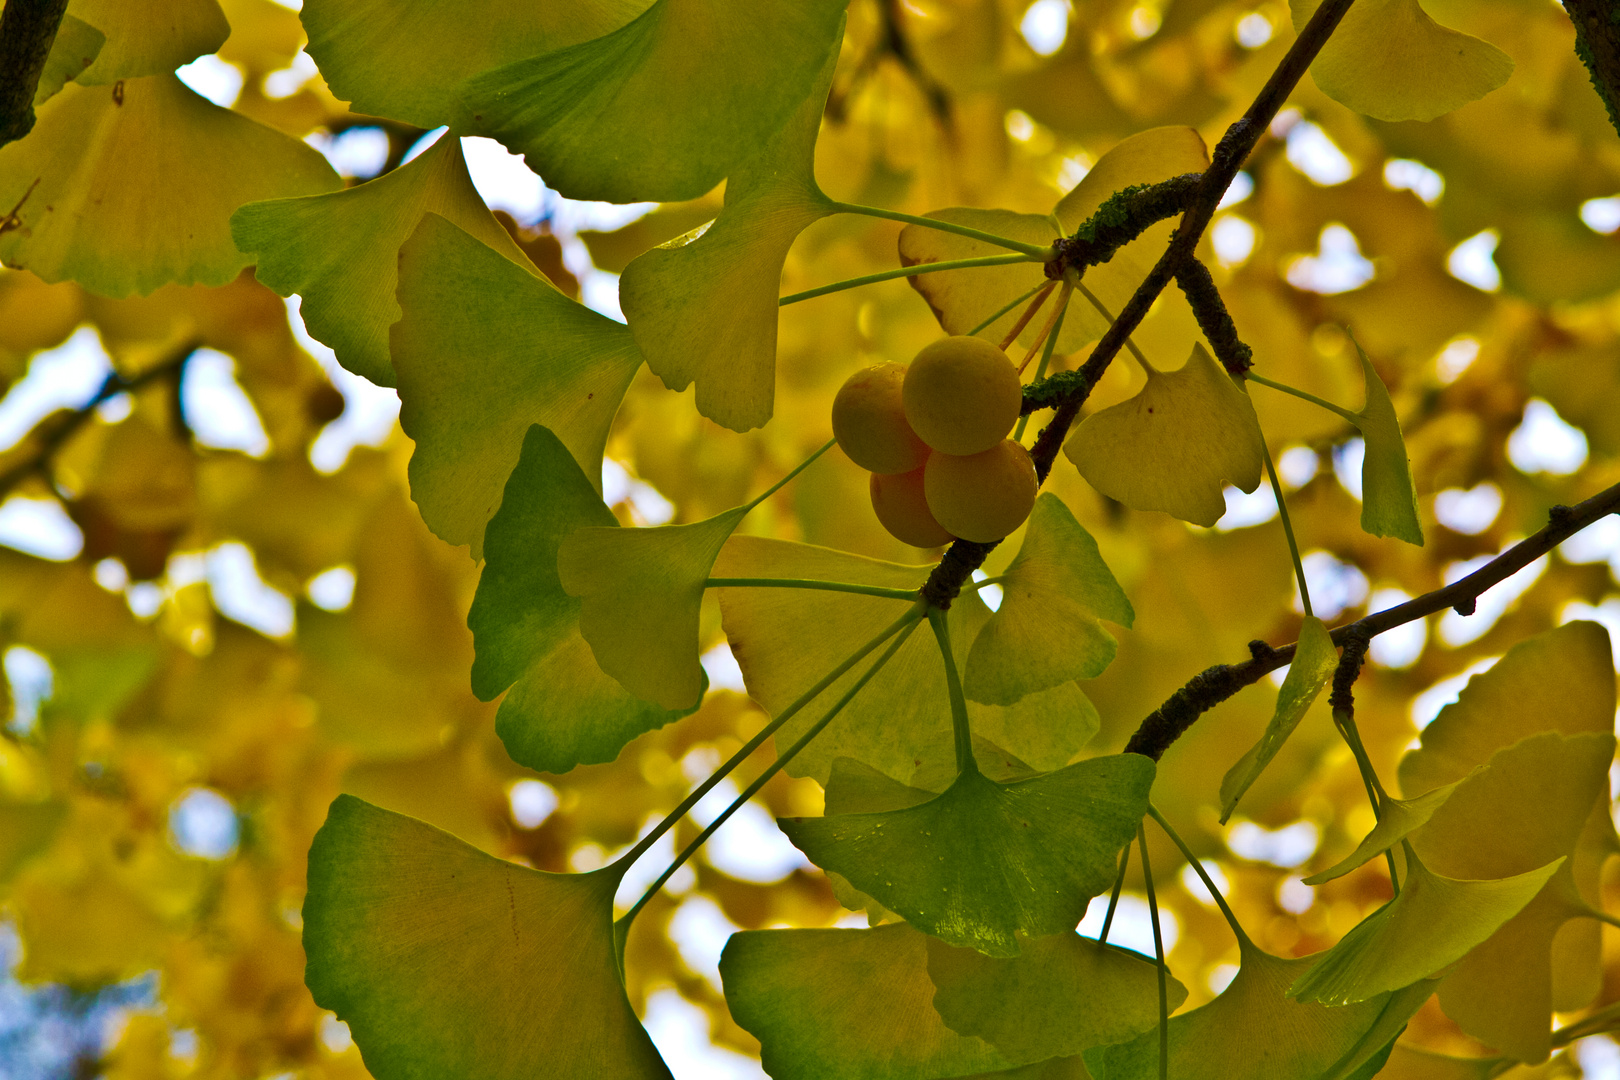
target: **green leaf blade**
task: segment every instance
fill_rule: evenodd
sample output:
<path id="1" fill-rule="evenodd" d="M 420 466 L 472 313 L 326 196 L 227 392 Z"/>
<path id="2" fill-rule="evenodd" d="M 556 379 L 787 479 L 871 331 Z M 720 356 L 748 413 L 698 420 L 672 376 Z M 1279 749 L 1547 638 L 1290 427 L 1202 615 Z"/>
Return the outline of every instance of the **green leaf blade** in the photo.
<path id="1" fill-rule="evenodd" d="M 1409 460 L 1399 422 L 1387 389 L 1366 355 L 1357 344 L 1365 381 L 1366 402 L 1357 419 L 1365 447 L 1362 470 L 1362 529 L 1372 535 L 1397 538 L 1418 546 L 1424 543 Z"/>

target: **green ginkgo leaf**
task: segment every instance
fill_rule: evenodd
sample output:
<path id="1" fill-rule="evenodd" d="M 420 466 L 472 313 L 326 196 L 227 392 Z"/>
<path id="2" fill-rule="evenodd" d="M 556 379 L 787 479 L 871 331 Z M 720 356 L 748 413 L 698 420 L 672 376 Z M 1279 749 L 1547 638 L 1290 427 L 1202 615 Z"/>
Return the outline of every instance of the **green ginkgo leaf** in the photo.
<path id="1" fill-rule="evenodd" d="M 1504 1063 L 1500 1057 L 1478 1058 L 1462 1058 L 1439 1054 L 1403 1044 L 1397 1044 L 1391 1053 L 1386 1071 L 1377 1075 L 1387 1080 L 1491 1080 L 1501 1074 Z M 1517 1077 L 1512 1080 L 1530 1080 L 1529 1076 Z M 1535 1078 L 1541 1080 L 1542 1074 L 1537 1072 Z"/>
<path id="2" fill-rule="evenodd" d="M 1364 441 L 1361 527 L 1371 535 L 1397 538 L 1419 546 L 1424 543 L 1409 460 L 1397 416 L 1387 390 L 1364 351 L 1357 345 L 1364 376 L 1366 401 L 1355 421 Z"/>
<path id="3" fill-rule="evenodd" d="M 1399 768 L 1400 787 L 1409 795 L 1455 781 L 1489 761 L 1496 751 L 1545 730 L 1571 735 L 1587 732 L 1613 733 L 1616 704 L 1614 668 L 1608 632 L 1601 624 L 1580 619 L 1519 642 L 1490 670 L 1473 677 L 1458 695 L 1421 733 L 1421 747 L 1404 756 Z"/>
<path id="4" fill-rule="evenodd" d="M 1438 808 L 1444 804 L 1456 787 L 1457 781 L 1426 793 L 1413 800 L 1385 799 L 1380 801 L 1378 822 L 1351 854 L 1327 869 L 1303 879 L 1305 884 L 1315 886 L 1343 876 L 1393 847 L 1413 831 L 1426 823 Z"/>
<path id="5" fill-rule="evenodd" d="M 1274 714 L 1260 740 L 1233 765 L 1222 780 L 1220 791 L 1222 806 L 1221 823 L 1225 824 L 1243 795 L 1280 750 L 1334 673 L 1338 662 L 1338 653 L 1324 624 L 1315 616 L 1305 616 L 1299 633 L 1297 649 L 1279 692 Z"/>
<path id="6" fill-rule="evenodd" d="M 1125 1041 L 1158 1024 L 1158 966 L 1137 954 L 1068 932 L 1024 942 L 1020 956 L 998 959 L 969 948 L 955 948 L 936 938 L 928 939 L 928 971 L 936 989 L 932 1005 L 953 1031 L 985 1040 L 1010 1059 L 1029 1062 L 1076 1055 L 1091 1048 Z M 1168 980 L 1168 1008 L 1173 1011 L 1186 999 L 1187 991 L 1177 980 Z"/>
<path id="7" fill-rule="evenodd" d="M 542 278 L 435 213 L 427 213 L 400 251 L 398 297 L 403 315 L 391 330 L 392 355 L 402 403 L 401 426 L 417 442 L 409 467 L 412 495 L 430 528 L 449 544 L 469 544 L 474 558 L 481 558 L 484 527 L 499 505 L 505 481 L 518 459 L 527 429 L 537 422 L 552 430 L 596 484 L 610 423 L 642 358 L 625 327 L 569 299 Z"/>
<path id="8" fill-rule="evenodd" d="M 1226 481 L 1249 493 L 1260 484 L 1265 451 L 1262 437 L 1249 396 L 1217 365 L 1203 344 L 1196 344 L 1187 363 L 1176 371 L 1150 373 L 1145 386 L 1135 397 L 1088 416 L 1065 443 L 1064 452 L 1099 492 L 1137 510 L 1158 510 L 1208 528 L 1225 513 L 1224 485 Z"/>
<path id="9" fill-rule="evenodd" d="M 1177 1080 L 1350 1080 L 1364 1064 L 1385 1050 L 1434 989 L 1428 982 L 1336 1009 L 1289 1000 L 1285 994 L 1290 984 L 1315 958 L 1282 959 L 1242 941 L 1240 970 L 1223 992 L 1210 1003 L 1169 1019 L 1169 1075 Z M 1160 1076 L 1158 1032 L 1149 1030 L 1128 1043 L 1088 1051 L 1083 1057 L 1095 1080 L 1153 1080 Z"/>
<path id="10" fill-rule="evenodd" d="M 105 86 L 67 85 L 39 110 L 37 124 L 29 136 L 0 148 L 0 205 L 18 208 L 0 237 L 0 257 L 10 268 L 26 268 L 47 281 L 75 280 L 93 292 L 111 296 L 143 295 L 169 282 L 224 285 L 252 260 L 231 242 L 229 216 L 245 203 L 264 199 L 308 195 L 334 189 L 342 183 L 320 153 L 290 137 L 209 102 L 168 73 Z"/>
<path id="11" fill-rule="evenodd" d="M 555 190 L 570 198 L 618 202 L 682 200 L 702 195 L 757 152 L 808 96 L 830 52 L 837 51 L 847 0 L 658 0 L 631 22 L 601 37 L 520 60 L 469 79 L 462 89 L 458 124 L 469 132 L 497 138 L 515 152 Z"/>
<path id="12" fill-rule="evenodd" d="M 1107 889 L 1115 877 L 1119 850 L 1130 841 L 1144 813 L 1155 770 L 1150 759 L 1134 754 L 1090 759 L 1046 775 L 1003 785 L 970 768 L 940 796 L 915 806 L 894 811 L 780 820 L 784 832 L 809 858 L 935 937 L 997 956 L 1019 955 L 1019 936 L 1038 937 L 1072 930 L 1083 917 L 1090 898 Z"/>
<path id="13" fill-rule="evenodd" d="M 557 565 L 563 589 L 582 600 L 579 626 L 599 666 L 635 695 L 670 710 L 690 709 L 698 703 L 706 686 L 699 656 L 699 621 L 706 580 L 720 550 L 750 507 L 738 507 L 712 518 L 692 524 L 626 529 L 591 526 L 573 532 L 560 543 Z"/>
<path id="14" fill-rule="evenodd" d="M 1347 933 L 1332 949 L 1313 958 L 1315 963 L 1294 982 L 1288 993 L 1298 1001 L 1338 1006 L 1361 1002 L 1431 977 L 1463 957 L 1527 905 L 1565 861 L 1561 859 L 1520 874 L 1493 880 L 1458 880 L 1433 873 L 1407 847 L 1406 874 L 1398 896 Z"/>
<path id="15" fill-rule="evenodd" d="M 803 929 L 746 931 L 732 935 L 719 961 L 727 1004 L 737 1023 L 760 1040 L 764 1068 L 776 1080 L 931 1080 L 1005 1070 L 1018 1064 L 981 1039 L 952 1032 L 933 1007 L 934 986 L 929 975 L 928 937 L 901 922 L 872 929 Z"/>
<path id="16" fill-rule="evenodd" d="M 438 829 L 343 794 L 334 803 L 310 850 L 308 891 L 303 907 L 306 980 L 317 1003 L 347 1023 L 370 1074 L 381 1080 L 440 1080 L 445 1077 L 534 1078 L 622 1077 L 667 1080 L 670 1075 L 631 1008 L 618 975 L 612 920 L 613 895 L 626 865 L 617 863 L 587 875 L 544 873 L 492 857 Z"/>
<path id="17" fill-rule="evenodd" d="M 36 110 L 68 83 L 75 80 L 89 68 L 105 43 L 105 36 L 100 31 L 72 15 L 64 15 L 39 78 L 32 104 Z"/>
<path id="18" fill-rule="evenodd" d="M 1154 128 L 1127 137 L 1101 156 L 1083 179 L 1057 203 L 1051 215 L 1018 214 L 1010 211 L 954 208 L 937 211 L 928 216 L 1031 244 L 1045 245 L 1072 233 L 1116 191 L 1206 169 L 1210 161 L 1203 140 L 1191 127 Z M 1020 295 L 1045 282 L 1043 266 L 1032 264 L 944 271 L 910 278 L 913 287 L 928 301 L 942 328 L 951 334 L 965 334 Z M 1111 312 L 1119 312 L 1162 252 L 1173 223 L 1166 222 L 1150 227 L 1141 237 L 1121 249 L 1108 263 L 1087 269 L 1083 282 Z M 989 243 L 917 225 L 908 225 L 899 237 L 901 263 L 908 265 L 1004 254 L 1006 250 Z M 1110 321 L 1077 296 L 1068 309 L 1056 350 L 1066 354 L 1105 334 Z M 1183 295 L 1172 289 L 1158 301 L 1188 328 L 1196 327 Z M 1020 311 L 1013 309 L 980 332 L 997 342 L 1010 330 Z M 1032 340 L 1043 320 L 1037 320 L 1020 334 L 1020 340 Z"/>
<path id="19" fill-rule="evenodd" d="M 970 700 L 1006 706 L 1033 692 L 1101 674 L 1113 658 L 1118 645 L 1101 623 L 1104 618 L 1129 629 L 1134 619 L 1134 610 L 1099 553 L 1096 542 L 1057 496 L 1045 492 L 1036 499 L 1020 551 L 1002 576 L 1003 602 L 974 640 L 964 672 L 964 690 Z"/>
<path id="20" fill-rule="evenodd" d="M 724 209 L 694 240 L 690 234 L 640 255 L 625 269 L 620 285 L 621 306 L 651 369 L 674 391 L 696 382 L 695 402 L 702 415 L 739 432 L 765 424 L 773 410 L 780 278 L 788 250 L 801 231 L 833 210 L 813 176 L 814 150 L 834 63 L 832 56 L 808 96 L 784 127 L 727 180 Z"/>
<path id="21" fill-rule="evenodd" d="M 401 317 L 395 296 L 400 246 L 412 235 L 426 213 L 435 213 L 527 269 L 530 263 L 487 208 L 469 179 L 459 140 L 447 135 L 413 161 L 371 182 L 325 195 L 252 204 L 236 212 L 231 223 L 236 245 L 256 258 L 256 278 L 283 296 L 301 295 L 301 314 L 311 335 L 333 348 L 340 364 L 382 386 L 396 384 L 389 353 L 389 327 Z"/>
<path id="22" fill-rule="evenodd" d="M 96 29 L 106 40 L 91 66 L 80 71 L 75 80 L 85 85 L 106 85 L 121 80 L 169 73 L 203 55 L 217 51 L 230 34 L 230 25 L 216 0 L 71 0 L 66 13 Z"/>
<path id="23" fill-rule="evenodd" d="M 1431 120 L 1479 98 L 1504 84 L 1515 69 L 1511 58 L 1493 45 L 1436 23 L 1415 0 L 1364 0 L 1350 8 L 1311 66 L 1311 76 L 1324 93 L 1358 112 L 1384 121 Z M 1300 29 L 1319 6 L 1319 0 L 1289 0 L 1295 29 Z"/>
<path id="24" fill-rule="evenodd" d="M 898 617 L 905 602 L 845 593 L 775 588 L 719 588 L 724 628 L 751 696 L 773 714 L 790 704 L 845 658 L 852 643 L 869 639 Z M 955 763 L 949 705 L 940 650 L 929 635 L 916 634 L 826 729 L 787 767 L 788 772 L 826 782 L 834 759 L 851 757 L 905 782 L 924 766 Z M 1056 769 L 1070 761 L 1098 730 L 1097 711 L 1073 682 L 1032 694 L 1005 708 L 967 702 L 974 731 L 1039 769 Z M 804 578 L 912 590 L 921 587 L 930 568 L 889 563 L 816 546 L 742 535 L 727 544 L 715 566 L 715 576 Z M 966 662 L 972 643 L 991 615 L 977 595 L 967 591 L 953 602 L 949 615 L 954 654 L 959 667 Z M 785 724 L 778 738 L 793 742 L 814 722 L 814 706 Z M 843 694 L 856 677 L 853 672 L 829 687 L 816 701 L 831 703 Z"/>
<path id="25" fill-rule="evenodd" d="M 564 537 L 583 526 L 612 527 L 618 523 L 569 452 L 550 430 L 535 424 L 527 433 L 519 462 L 507 482 L 500 508 L 485 530 L 485 563 L 467 621 L 476 645 L 471 687 L 486 702 L 506 692 L 496 719 L 496 730 L 514 761 L 541 772 L 563 773 L 577 765 L 612 761 L 629 740 L 682 716 L 636 697 L 598 667 L 579 631 L 580 601 L 564 592 L 557 569 L 557 551 Z"/>
<path id="26" fill-rule="evenodd" d="M 306 0 L 299 15 L 310 40 L 307 48 L 333 92 L 360 113 L 394 118 L 430 129 L 450 122 L 455 114 L 456 91 L 466 78 L 502 65 L 597 38 L 625 25 L 646 9 L 651 0 L 574 0 L 568 3 L 514 5 L 492 0 L 419 0 L 404 6 L 391 0 Z"/>

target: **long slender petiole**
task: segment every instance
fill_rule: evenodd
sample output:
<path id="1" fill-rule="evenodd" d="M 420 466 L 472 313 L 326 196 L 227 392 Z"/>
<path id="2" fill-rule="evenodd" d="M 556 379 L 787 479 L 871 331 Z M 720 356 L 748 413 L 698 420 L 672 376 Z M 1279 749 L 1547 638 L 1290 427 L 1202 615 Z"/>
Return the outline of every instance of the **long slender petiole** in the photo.
<path id="1" fill-rule="evenodd" d="M 1158 971 L 1159 1011 L 1159 1043 L 1158 1070 L 1159 1080 L 1168 1080 L 1168 1000 L 1167 973 L 1159 914 L 1146 839 L 1145 826 L 1139 822 L 1138 831 L 1138 840 L 1143 866 L 1144 881 L 1148 899 Z"/>
<path id="2" fill-rule="evenodd" d="M 717 784 L 733 771 L 784 724 L 863 659 L 918 618 L 918 611 L 912 608 L 853 653 L 768 723 L 689 795 L 641 840 L 617 861 L 629 866 L 647 850 Z"/>
<path id="3" fill-rule="evenodd" d="M 745 512 L 754 509 L 796 477 L 817 460 L 836 444 L 836 439 L 831 439 L 811 454 L 802 462 L 755 499 L 745 505 Z"/>
<path id="4" fill-rule="evenodd" d="M 627 926 L 645 905 L 659 892 L 669 879 L 740 807 L 744 805 L 773 777 L 799 753 L 842 711 L 855 696 L 888 662 L 914 631 L 920 619 L 914 612 L 910 622 L 871 666 L 822 718 L 784 752 L 721 813 L 688 844 L 620 921 Z"/>
<path id="5" fill-rule="evenodd" d="M 1382 786 L 1359 734 L 1353 715 L 1346 709 L 1335 708 L 1332 713 L 1334 724 L 1347 745 L 1351 750 L 1361 775 L 1376 820 L 1381 817 L 1383 802 L 1389 797 Z M 1393 850 L 1386 847 L 1384 854 L 1393 890 L 1398 896 L 1401 888 Z"/>
<path id="6" fill-rule="evenodd" d="M 1271 380 L 1257 374 L 1252 369 L 1243 376 L 1248 380 L 1307 401 L 1338 415 L 1359 428 L 1359 417 L 1353 412 L 1307 392 L 1282 383 Z"/>
<path id="7" fill-rule="evenodd" d="M 1002 350 L 1007 349 L 1018 337 L 1044 303 L 1056 285 L 1057 281 L 1051 281 L 1044 286 L 1031 304 L 1027 307 L 1007 333 L 1003 337 L 999 345 Z"/>
<path id="8" fill-rule="evenodd" d="M 1038 383 L 1047 375 L 1056 345 L 1061 335 L 1066 315 L 1066 307 L 1067 297 L 1065 297 L 1065 306 L 1059 313 L 1045 344 L 1037 370 L 1031 383 Z M 1021 441 L 1029 421 L 1030 414 L 1026 413 L 1019 417 L 1012 437 L 1014 441 Z"/>
<path id="9" fill-rule="evenodd" d="M 1031 255 L 1012 253 L 1012 254 L 937 262 L 924 263 L 834 283 L 784 297 L 779 300 L 780 307 L 836 292 L 869 284 L 941 271 L 1043 261 Z"/>
<path id="10" fill-rule="evenodd" d="M 1023 294 L 1008 303 L 969 331 L 966 336 L 972 336 L 979 333 L 1012 310 L 1032 297 L 1038 292 L 1049 287 L 1049 283 L 1042 283 L 1033 287 Z"/>
<path id="11" fill-rule="evenodd" d="M 1052 245 L 1040 246 L 1011 238 L 934 218 L 923 217 L 880 208 L 848 203 L 838 202 L 832 207 L 836 211 L 897 221 L 978 240 L 1047 261 L 1054 255 Z"/>
<path id="12" fill-rule="evenodd" d="M 1042 328 L 1019 366 L 1020 376 L 1041 345 L 1049 343 L 1055 347 L 1056 338 L 1055 329 L 1062 323 L 1073 289 L 1072 283 L 1065 281 L 1063 290 L 1054 311 Z M 1051 349 L 1047 349 L 1046 355 L 1050 355 Z"/>
<path id="13" fill-rule="evenodd" d="M 1267 476 L 1275 498 L 1291 557 L 1301 597 L 1301 602 L 1305 615 L 1314 617 L 1310 594 L 1301 556 L 1282 488 L 1269 447 L 1262 436 L 1261 440 Z"/>
<path id="14" fill-rule="evenodd" d="M 1082 282 L 1077 282 L 1077 287 L 1092 306 L 1111 324 L 1117 319 L 1096 295 L 1089 290 Z M 1127 335 L 1125 345 L 1143 369 L 1149 375 L 1158 374 L 1157 369 L 1150 363 L 1131 337 Z"/>
<path id="15" fill-rule="evenodd" d="M 1147 811 L 1182 853 L 1209 891 L 1242 947 L 1252 947 L 1252 942 L 1199 860 L 1194 855 L 1188 846 L 1158 810 L 1150 804 Z"/>
<path id="16" fill-rule="evenodd" d="M 965 697 L 951 647 L 946 610 L 938 608 L 929 608 L 928 617 L 942 654 L 952 714 L 955 749 L 959 774 L 977 771 L 976 761 L 973 754 L 971 732 Z"/>
<path id="17" fill-rule="evenodd" d="M 1119 868 L 1111 894 L 1103 925 L 1098 938 L 1099 944 L 1106 944 L 1113 919 L 1116 912 L 1130 860 L 1131 845 L 1127 842 L 1121 853 Z"/>
<path id="18" fill-rule="evenodd" d="M 902 600 L 916 600 L 919 591 L 810 579 L 780 578 L 741 578 L 711 577 L 706 580 L 705 588 L 741 587 L 784 588 L 841 592 Z"/>

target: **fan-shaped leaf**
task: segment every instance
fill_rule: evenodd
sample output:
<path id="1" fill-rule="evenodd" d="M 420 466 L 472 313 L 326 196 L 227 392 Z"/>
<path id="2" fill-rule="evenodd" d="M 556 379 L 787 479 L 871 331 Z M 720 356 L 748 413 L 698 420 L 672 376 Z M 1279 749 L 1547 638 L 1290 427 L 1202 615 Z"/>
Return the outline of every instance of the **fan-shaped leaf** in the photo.
<path id="1" fill-rule="evenodd" d="M 526 431 L 535 422 L 550 428 L 574 456 L 587 477 L 598 483 L 609 425 L 641 357 L 625 327 L 565 297 L 540 277 L 436 214 L 427 213 L 400 251 L 398 296 L 403 315 L 391 330 L 392 353 L 402 402 L 401 425 L 417 444 L 409 467 L 412 494 L 430 528 L 450 544 L 469 544 L 474 558 L 481 558 L 484 527 L 499 505 L 502 489 L 519 456 Z"/>
<path id="2" fill-rule="evenodd" d="M 837 51 L 846 0 L 658 0 L 633 21 L 602 37 L 520 60 L 469 79 L 461 91 L 460 121 L 469 131 L 497 138 L 516 152 L 557 191 L 571 198 L 624 202 L 689 200 L 703 194 L 753 155 L 807 97 L 830 51 Z"/>
<path id="3" fill-rule="evenodd" d="M 378 384 L 392 386 L 396 382 L 389 356 L 389 327 L 401 317 L 396 297 L 399 247 L 413 234 L 425 213 L 435 213 L 527 269 L 529 262 L 488 210 L 469 178 L 458 138 L 446 135 L 418 158 L 376 180 L 327 195 L 250 204 L 232 217 L 232 233 L 239 248 L 257 258 L 256 277 L 281 295 L 301 294 L 301 314 L 312 336 L 332 347 L 340 364 Z"/>
<path id="4" fill-rule="evenodd" d="M 1365 384 L 1365 405 L 1357 417 L 1357 425 L 1363 436 L 1365 449 L 1362 470 L 1362 528 L 1372 535 L 1397 538 L 1421 546 L 1424 540 L 1418 513 L 1412 474 L 1400 426 L 1387 390 L 1368 358 L 1358 345 L 1357 350 L 1362 364 Z"/>
<path id="5" fill-rule="evenodd" d="M 500 507 L 486 529 L 484 570 L 468 618 L 476 649 L 471 685 L 483 701 L 507 692 L 496 718 L 496 730 L 514 761 L 541 772 L 564 773 L 576 765 L 612 761 L 630 739 L 682 716 L 637 698 L 599 669 L 578 629 L 580 601 L 564 592 L 557 570 L 557 551 L 564 537 L 584 526 L 613 527 L 617 522 L 568 451 L 550 430 L 536 424 L 527 432 L 520 460 L 507 482 Z"/>
<path id="6" fill-rule="evenodd" d="M 696 380 L 696 404 L 700 413 L 739 432 L 763 425 L 771 416 L 774 398 L 779 284 L 788 249 L 802 230 L 832 210 L 813 176 L 814 149 L 834 63 L 832 56 L 808 96 L 784 127 L 727 181 L 724 206 L 716 220 L 694 240 L 687 236 L 642 254 L 628 265 L 621 280 L 621 305 L 650 367 L 671 389 L 682 390 Z"/>
<path id="7" fill-rule="evenodd" d="M 1072 929 L 1083 916 L 1090 897 L 1109 888 L 1115 874 L 1119 850 L 1129 842 L 1144 812 L 1154 773 L 1152 761 L 1138 755 L 1118 755 L 1079 762 L 1056 772 L 1003 786 L 974 769 L 964 773 L 942 795 L 916 806 L 889 812 L 780 820 L 785 834 L 815 862 L 934 936 L 999 957 L 1019 954 L 1018 936 L 1039 937 Z"/>
<path id="8" fill-rule="evenodd" d="M 1435 23 L 1416 0 L 1366 0 L 1351 7 L 1310 68 L 1312 77 L 1324 93 L 1354 110 L 1383 121 L 1432 120 L 1481 97 L 1504 84 L 1514 70 L 1513 60 L 1491 44 Z M 1319 5 L 1319 0 L 1289 0 L 1296 29 L 1302 27 Z"/>
<path id="9" fill-rule="evenodd" d="M 670 1075 L 631 1009 L 618 976 L 612 922 L 613 894 L 624 869 L 619 863 L 583 876 L 543 873 L 492 857 L 429 825 L 344 795 L 337 798 L 311 848 L 302 940 L 308 959 L 306 978 L 317 1003 L 348 1023 L 369 1072 L 380 1080 L 433 1080 L 453 1076 L 510 1078 L 606 1076 L 667 1079 Z"/>
<path id="10" fill-rule="evenodd" d="M 90 67 L 81 70 L 75 80 L 84 85 L 103 85 L 126 79 L 170 73 L 198 57 L 215 52 L 230 35 L 230 25 L 216 0 L 71 0 L 67 14 L 88 24 L 103 35 L 106 41 Z"/>
<path id="11" fill-rule="evenodd" d="M 1096 490 L 1136 510 L 1160 510 L 1196 524 L 1212 527 L 1225 511 L 1224 480 L 1249 493 L 1260 483 L 1265 449 L 1253 407 L 1246 393 L 1218 366 L 1202 344 L 1196 344 L 1186 365 L 1175 371 L 1149 374 L 1146 386 L 1134 397 L 1087 417 L 1065 444 L 1064 452 Z"/>
<path id="12" fill-rule="evenodd" d="M 1380 816 L 1375 826 L 1351 854 L 1328 869 L 1303 879 L 1305 884 L 1315 886 L 1345 875 L 1386 851 L 1428 821 L 1433 814 L 1450 796 L 1457 786 L 1455 782 L 1431 791 L 1413 800 L 1384 799 L 1380 805 Z"/>
<path id="13" fill-rule="evenodd" d="M 36 110 L 67 83 L 75 80 L 88 69 L 104 45 L 105 37 L 100 31 L 72 15 L 64 15 L 40 75 L 32 105 Z"/>
<path id="14" fill-rule="evenodd" d="M 1261 739 L 1226 773 L 1221 785 L 1222 825 L 1228 820 L 1240 799 L 1274 757 L 1299 723 L 1333 674 L 1338 662 L 1337 650 L 1324 624 L 1313 616 L 1305 616 L 1299 633 L 1297 650 L 1280 689 L 1274 714 Z"/>
<path id="15" fill-rule="evenodd" d="M 316 151 L 291 138 L 201 98 L 170 74 L 121 81 L 113 87 L 69 84 L 42 107 L 31 135 L 0 149 L 0 205 L 18 208 L 0 237 L 0 256 L 10 268 L 27 268 L 46 281 L 76 280 L 91 291 L 111 296 L 143 295 L 169 282 L 223 285 L 252 260 L 237 250 L 229 231 L 230 214 L 245 203 L 263 199 L 314 194 L 340 186 L 339 178 Z"/>
<path id="16" fill-rule="evenodd" d="M 1045 492 L 1036 500 L 1019 553 L 1002 576 L 1003 601 L 972 644 L 964 674 L 964 691 L 971 700 L 1006 706 L 1033 692 L 1102 673 L 1115 654 L 1117 643 L 1101 624 L 1102 618 L 1129 628 L 1135 616 L 1130 604 L 1100 555 L 1095 541 L 1057 496 Z"/>

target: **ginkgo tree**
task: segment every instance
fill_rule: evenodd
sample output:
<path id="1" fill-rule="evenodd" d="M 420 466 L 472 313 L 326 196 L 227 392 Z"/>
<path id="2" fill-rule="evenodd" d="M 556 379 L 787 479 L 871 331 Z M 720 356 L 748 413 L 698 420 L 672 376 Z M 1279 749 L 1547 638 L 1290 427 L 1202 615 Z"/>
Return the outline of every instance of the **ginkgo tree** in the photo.
<path id="1" fill-rule="evenodd" d="M 0 640 L 50 664 L 57 685 L 32 721 L 17 708 L 0 759 L 0 871 L 31 979 L 94 985 L 160 967 L 165 1013 L 132 1023 L 103 1066 L 118 1076 L 621 1077 L 672 1075 L 646 1024 L 648 994 L 673 981 L 774 1078 L 1044 1077 L 1310 1080 L 1558 1075 L 1573 1041 L 1620 1029 L 1600 928 L 1616 922 L 1608 777 L 1615 758 L 1620 486 L 1620 249 L 1600 225 L 1620 181 L 1620 30 L 1597 1 L 1298 0 L 1270 4 L 835 0 L 653 0 L 543 5 L 306 0 L 298 14 L 265 0 L 8 1 L 0 15 L 0 320 L 5 379 L 89 321 L 112 360 L 94 400 L 42 418 L 0 459 L 0 491 L 71 516 L 78 551 L 0 563 Z M 948 338 L 1020 385 L 969 446 L 906 398 L 938 535 L 952 535 L 933 469 L 1004 449 L 1041 489 L 990 535 L 919 549 L 883 532 L 831 411 L 839 387 Z M 490 212 L 460 138 L 497 140 L 570 204 L 650 204 L 628 225 L 563 238 Z M 398 391 L 401 437 L 322 473 L 307 451 L 342 408 L 285 317 L 292 295 L 310 343 L 354 376 Z M 743 885 L 698 853 L 763 799 L 806 867 L 774 890 Z M 208 448 L 188 389 L 207 350 L 229 356 L 270 446 L 255 457 Z M 236 797 L 239 852 L 211 863 L 163 835 L 164 806 L 201 784 Z M 243 543 L 269 586 L 307 594 L 286 629 L 259 635 L 229 620 L 220 559 Z M 706 971 L 682 946 L 680 895 L 713 895 L 738 928 Z M 387 143 L 373 178 L 341 177 L 303 135 L 372 129 Z M 1362 238 L 1371 285 L 1322 281 L 1332 227 Z M 250 80 L 223 106 L 175 73 L 208 55 Z M 580 243 L 600 272 L 617 273 L 621 320 L 579 301 Z M 626 463 L 668 496 L 671 518 L 654 523 L 607 480 Z M 1324 841 L 1296 858 L 1239 844 L 1293 820 Z M 1407 710 L 1415 693 L 1484 659 L 1436 715 Z M 1552 464 L 1526 402 L 1565 440 L 1586 439 L 1585 460 Z M 545 775 L 555 810 L 526 821 L 513 792 Z M 1445 644 L 1399 656 L 1382 643 L 1432 624 Z M 297 93 L 267 89 L 303 56 L 313 63 Z M 743 691 L 714 688 L 723 641 Z M 185 1025 L 208 1040 L 188 1064 L 172 1030 Z M 1139 893 L 1149 934 L 1118 940 Z M 1514 612 L 1481 610 L 1542 574 Z M 335 601 L 316 583 L 338 570 L 354 591 Z M 324 1009 L 348 1034 L 316 1046 Z M 1496 499 L 1487 521 L 1447 508 Z"/>

